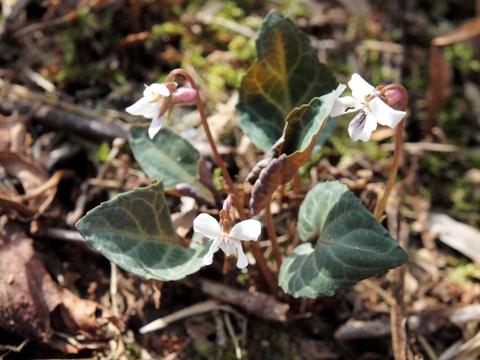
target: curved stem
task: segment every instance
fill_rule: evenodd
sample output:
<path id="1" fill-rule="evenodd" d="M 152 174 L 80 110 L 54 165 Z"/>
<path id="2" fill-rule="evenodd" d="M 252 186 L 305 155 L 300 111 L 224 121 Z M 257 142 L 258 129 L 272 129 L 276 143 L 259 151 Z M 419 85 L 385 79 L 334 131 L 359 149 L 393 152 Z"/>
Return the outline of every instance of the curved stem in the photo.
<path id="1" fill-rule="evenodd" d="M 172 81 L 178 75 L 185 77 L 193 88 L 197 91 L 197 95 L 196 100 L 202 123 L 208 141 L 211 147 L 214 158 L 220 168 L 229 188 L 229 193 L 233 196 L 237 211 L 241 220 L 245 220 L 246 216 L 244 208 L 244 199 L 238 191 L 226 167 L 224 162 L 219 153 L 209 127 L 204 106 L 201 100 L 196 82 L 194 80 L 189 73 L 184 70 L 179 68 L 171 71 L 167 77 L 166 81 Z M 272 293 L 277 292 L 277 285 L 260 250 L 259 245 L 255 242 L 250 242 L 248 247 L 249 247 L 256 260 L 257 264 L 267 283 Z"/>
<path id="2" fill-rule="evenodd" d="M 382 216 L 386 203 L 395 183 L 396 177 L 397 177 L 400 160 L 403 138 L 403 133 L 405 118 L 400 121 L 401 122 L 397 125 L 396 134 L 395 145 L 393 162 L 391 167 L 390 172 L 384 192 L 381 198 L 376 205 L 373 214 L 376 220 L 380 220 Z M 403 86 L 396 84 L 392 84 L 386 86 L 381 89 L 382 95 L 388 90 L 393 90 L 391 89 L 399 90 L 402 94 L 402 102 L 399 107 L 402 111 L 406 111 L 408 100 L 408 95 L 406 90 Z"/>
<path id="3" fill-rule="evenodd" d="M 204 106 L 199 94 L 197 85 L 193 78 L 186 71 L 182 69 L 175 69 L 167 76 L 167 81 L 171 81 L 178 75 L 182 75 L 188 80 L 191 85 L 197 92 L 196 102 L 207 139 L 211 147 L 214 158 L 217 164 L 220 168 L 223 176 L 226 181 L 229 188 L 229 192 L 237 199 L 239 198 L 237 192 L 237 190 L 229 173 L 224 162 L 219 153 L 209 127 Z M 238 206 L 237 210 L 242 213 L 244 212 L 243 207 Z"/>
<path id="4" fill-rule="evenodd" d="M 375 219 L 379 220 L 382 216 L 386 203 L 390 194 L 392 190 L 397 176 L 399 164 L 401 150 L 403 130 L 404 126 L 404 120 L 402 120 L 397 127 L 395 144 L 394 157 L 390 172 L 384 192 L 381 198 L 376 205 L 373 214 Z"/>

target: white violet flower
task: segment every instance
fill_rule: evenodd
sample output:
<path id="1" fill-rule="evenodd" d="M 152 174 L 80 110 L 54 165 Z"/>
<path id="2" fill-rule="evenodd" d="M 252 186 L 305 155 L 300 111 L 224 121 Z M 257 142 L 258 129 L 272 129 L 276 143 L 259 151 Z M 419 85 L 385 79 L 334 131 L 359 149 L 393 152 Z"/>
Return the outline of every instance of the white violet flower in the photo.
<path id="1" fill-rule="evenodd" d="M 242 221 L 234 225 L 228 233 L 222 230 L 218 221 L 208 214 L 202 213 L 197 216 L 193 223 L 194 230 L 213 240 L 213 241 L 208 252 L 203 259 L 203 265 L 211 265 L 213 261 L 213 254 L 221 248 L 227 256 L 237 252 L 237 267 L 241 269 L 245 268 L 248 264 L 247 258 L 243 251 L 241 241 L 256 241 L 261 233 L 261 224 L 259 221 L 252 219 Z"/>
<path id="2" fill-rule="evenodd" d="M 197 97 L 197 92 L 195 89 L 186 87 L 181 87 L 177 89 L 178 84 L 174 82 L 168 82 L 160 84 L 155 83 L 145 88 L 142 98 L 132 105 L 126 108 L 127 112 L 133 115 L 141 115 L 152 120 L 148 130 L 148 134 L 151 139 L 156 135 L 161 128 L 163 124 L 165 114 L 169 114 L 174 104 L 192 102 Z"/>
<path id="3" fill-rule="evenodd" d="M 126 108 L 127 112 L 133 115 L 141 115 L 152 120 L 148 130 L 149 137 L 153 138 L 156 133 L 160 130 L 163 124 L 164 115 L 166 111 L 169 100 L 165 101 L 166 98 L 170 97 L 171 93 L 168 87 L 164 84 L 155 83 L 145 88 L 142 98 L 132 105 Z"/>
<path id="4" fill-rule="evenodd" d="M 394 129 L 405 116 L 406 112 L 393 109 L 377 96 L 381 93 L 359 75 L 355 73 L 347 84 L 352 91 L 352 96 L 342 97 L 336 100 L 330 115 L 333 117 L 348 113 L 360 111 L 349 124 L 348 131 L 351 138 L 354 141 L 360 140 L 365 141 L 369 140 L 372 132 L 377 128 L 377 124 L 386 125 Z"/>

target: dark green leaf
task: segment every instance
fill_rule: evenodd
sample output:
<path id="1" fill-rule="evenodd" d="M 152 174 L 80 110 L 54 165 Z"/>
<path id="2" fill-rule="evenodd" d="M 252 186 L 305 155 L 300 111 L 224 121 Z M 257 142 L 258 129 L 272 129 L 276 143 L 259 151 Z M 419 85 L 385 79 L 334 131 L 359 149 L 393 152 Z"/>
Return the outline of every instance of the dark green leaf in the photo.
<path id="1" fill-rule="evenodd" d="M 301 239 L 305 241 L 316 240 L 316 247 L 307 242 L 297 247 L 282 265 L 279 277 L 280 286 L 288 293 L 296 297 L 306 297 L 331 296 L 337 291 L 346 287 L 352 286 L 363 279 L 381 274 L 406 262 L 408 258 L 406 254 L 381 224 L 377 222 L 356 196 L 348 190 L 346 186 L 336 182 L 317 184 L 308 194 L 300 209 L 298 226 Z"/>
<path id="2" fill-rule="evenodd" d="M 160 182 L 147 187 L 136 189 L 120 195 L 113 199 L 103 203 L 86 214 L 76 225 L 77 229 L 88 242 L 93 247 L 103 254 L 108 259 L 124 269 L 146 278 L 153 278 L 165 281 L 177 280 L 197 271 L 202 265 L 202 258 L 207 250 L 206 246 L 192 242 L 190 248 L 180 246 L 180 240 L 173 228 L 168 208 L 165 201 L 162 183 Z"/>
<path id="3" fill-rule="evenodd" d="M 308 104 L 295 109 L 289 114 L 283 134 L 281 138 L 266 155 L 267 162 L 260 163 L 267 166 L 260 171 L 259 176 L 252 190 L 252 195 L 250 205 L 255 215 L 264 208 L 266 202 L 278 186 L 285 184 L 290 181 L 299 168 L 307 161 L 323 130 L 326 126 L 329 115 L 336 100 L 345 89 L 345 85 L 339 85 L 336 90 L 319 98 L 315 98 Z M 254 171 L 261 167 L 259 163 Z"/>
<path id="4" fill-rule="evenodd" d="M 213 202 L 213 196 L 206 186 L 200 182 L 198 174 L 201 157 L 198 151 L 186 140 L 167 128 L 162 128 L 153 139 L 149 139 L 146 127 L 137 125 L 131 127 L 130 131 L 132 152 L 146 174 L 153 179 L 162 179 L 166 190 L 179 189 L 189 186 L 190 192 L 195 192 L 209 202 Z"/>
<path id="5" fill-rule="evenodd" d="M 319 62 L 315 49 L 311 45 L 308 37 L 295 26 L 291 20 L 284 18 L 282 14 L 273 10 L 265 19 L 259 32 L 256 41 L 257 59 L 244 77 L 240 89 L 240 98 L 237 111 L 239 125 L 242 129 L 258 147 L 265 151 L 271 148 L 281 136 L 285 125 L 285 118 L 294 108 L 307 103 L 313 98 L 330 92 L 336 87 L 336 82 L 333 76 L 325 66 Z"/>

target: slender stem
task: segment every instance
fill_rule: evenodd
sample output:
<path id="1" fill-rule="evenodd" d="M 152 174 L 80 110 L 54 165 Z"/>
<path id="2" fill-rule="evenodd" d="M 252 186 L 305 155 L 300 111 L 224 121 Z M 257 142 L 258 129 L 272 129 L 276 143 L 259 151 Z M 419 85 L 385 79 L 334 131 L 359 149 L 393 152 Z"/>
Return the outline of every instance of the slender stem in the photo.
<path id="1" fill-rule="evenodd" d="M 393 301 L 390 305 L 390 313 L 391 333 L 393 354 L 395 360 L 409 360 L 413 359 L 413 354 L 409 345 L 408 337 L 405 331 L 405 325 L 407 310 L 407 305 L 405 301 L 405 277 L 408 265 L 405 264 L 392 270 L 391 274 L 389 274 L 389 285 L 391 296 Z M 408 249 L 410 234 L 409 227 L 404 219 L 402 221 L 398 205 L 389 209 L 387 218 L 389 231 L 398 241 L 400 247 L 404 249 Z M 397 204 L 400 198 L 395 195 L 394 200 Z"/>
<path id="2" fill-rule="evenodd" d="M 396 133 L 394 153 L 393 163 L 392 164 L 386 186 L 383 194 L 381 198 L 378 202 L 374 210 L 373 214 L 375 219 L 380 220 L 382 216 L 386 203 L 392 190 L 393 189 L 398 172 L 402 147 L 403 139 L 403 132 L 404 128 L 405 118 L 400 121 L 400 122 L 397 126 Z M 385 94 L 386 91 L 394 89 L 399 90 L 402 94 L 402 102 L 399 108 L 403 111 L 407 110 L 408 96 L 406 89 L 402 86 L 397 84 L 392 84 L 386 86 L 381 89 L 382 94 Z"/>
<path id="3" fill-rule="evenodd" d="M 294 176 L 293 179 L 293 189 L 295 194 L 300 194 L 301 192 L 301 177 L 298 171 L 297 171 Z"/>
<path id="4" fill-rule="evenodd" d="M 402 142 L 404 123 L 403 119 L 397 126 L 396 134 L 394 155 L 393 162 L 391 167 L 389 176 L 387 182 L 386 187 L 381 198 L 376 205 L 373 214 L 375 219 L 379 220 L 382 216 L 386 203 L 395 183 L 396 178 L 397 176 L 400 159 L 401 148 Z"/>
<path id="5" fill-rule="evenodd" d="M 171 81 L 178 75 L 185 77 L 193 88 L 197 91 L 197 95 L 196 100 L 202 123 L 208 141 L 210 145 L 216 162 L 220 168 L 229 188 L 229 193 L 233 196 L 240 219 L 245 221 L 246 217 L 244 206 L 244 199 L 238 191 L 226 167 L 224 162 L 219 153 L 209 127 L 204 106 L 201 100 L 196 82 L 194 80 L 189 73 L 182 69 L 174 69 L 167 77 L 167 81 Z M 256 242 L 250 242 L 248 246 L 254 256 L 259 267 L 271 291 L 276 293 L 277 289 L 277 284 L 267 265 L 266 261 L 261 252 L 259 246 Z"/>
<path id="6" fill-rule="evenodd" d="M 118 317 L 119 313 L 117 297 L 118 275 L 118 270 L 116 265 L 112 262 L 110 262 L 111 268 L 110 290 L 111 304 L 111 308 L 114 315 Z"/>
<path id="7" fill-rule="evenodd" d="M 239 198 L 237 190 L 229 173 L 224 162 L 219 153 L 209 127 L 204 106 L 199 94 L 197 85 L 193 78 L 183 69 L 175 69 L 167 76 L 167 81 L 172 81 L 176 75 L 180 75 L 184 76 L 188 80 L 192 87 L 197 91 L 197 95 L 196 100 L 202 123 L 208 141 L 211 147 L 213 155 L 217 164 L 220 168 L 223 176 L 226 181 L 229 188 L 229 192 L 237 199 Z M 244 212 L 243 207 L 238 206 L 237 210 L 242 213 Z"/>
<path id="8" fill-rule="evenodd" d="M 262 274 L 266 281 L 271 293 L 276 294 L 278 290 L 278 286 L 276 281 L 261 252 L 259 246 L 257 242 L 249 242 L 249 248 L 256 260 Z"/>
<path id="9" fill-rule="evenodd" d="M 299 313 L 301 314 L 305 314 L 307 312 L 308 300 L 307 298 L 301 298 L 299 304 Z"/>
<path id="10" fill-rule="evenodd" d="M 274 255 L 277 262 L 278 270 L 281 267 L 283 260 L 279 245 L 277 239 L 275 228 L 271 211 L 271 198 L 269 198 L 266 205 L 265 210 L 265 217 L 268 235 L 271 242 Z"/>
<path id="11" fill-rule="evenodd" d="M 403 322 L 405 318 L 404 287 L 404 283 L 406 267 L 402 266 L 393 270 L 392 279 L 390 286 L 392 293 L 390 305 L 391 330 L 392 344 L 394 356 L 396 360 L 413 359 L 411 351 L 409 350 L 403 327 Z M 381 218 L 387 201 L 395 182 L 397 176 L 402 147 L 402 141 L 405 118 L 397 125 L 395 144 L 394 157 L 384 193 L 374 210 L 374 216 L 378 221 Z M 389 222 L 388 227 L 391 233 L 395 233 L 400 245 L 405 248 L 408 237 L 408 233 L 402 230 L 402 223 L 397 224 L 395 220 L 398 214 L 398 206 L 394 212 L 392 212 L 388 218 Z M 403 86 L 396 84 L 391 84 L 381 89 L 381 94 L 385 95 L 386 91 L 391 89 L 400 91 L 402 94 L 402 101 L 398 108 L 404 111 L 407 109 L 408 95 L 406 90 Z"/>

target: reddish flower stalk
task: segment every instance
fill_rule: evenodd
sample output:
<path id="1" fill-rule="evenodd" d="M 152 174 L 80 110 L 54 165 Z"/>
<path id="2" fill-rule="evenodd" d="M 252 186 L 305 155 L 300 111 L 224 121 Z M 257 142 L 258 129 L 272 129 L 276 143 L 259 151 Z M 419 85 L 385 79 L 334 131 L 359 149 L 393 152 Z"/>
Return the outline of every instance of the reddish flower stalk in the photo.
<path id="1" fill-rule="evenodd" d="M 236 203 L 236 208 L 242 221 L 246 219 L 244 207 L 243 199 L 240 195 L 226 167 L 224 162 L 219 153 L 209 127 L 204 106 L 198 91 L 198 87 L 196 83 L 189 73 L 184 70 L 179 68 L 172 71 L 170 73 L 167 77 L 166 81 L 173 81 L 176 76 L 180 75 L 186 78 L 190 84 L 197 92 L 196 102 L 207 139 L 211 147 L 215 161 L 220 168 L 223 176 L 228 185 L 229 191 Z M 250 242 L 247 246 L 251 251 L 254 256 L 259 267 L 271 291 L 276 293 L 278 286 L 261 252 L 257 242 Z"/>
<path id="2" fill-rule="evenodd" d="M 393 161 L 390 172 L 383 195 L 377 203 L 373 213 L 375 219 L 380 220 L 382 216 L 386 203 L 395 183 L 398 171 L 402 147 L 405 116 L 396 127 L 396 135 Z M 385 98 L 387 102 L 390 100 L 395 102 L 393 103 L 389 103 L 390 106 L 395 107 L 402 111 L 406 111 L 408 102 L 408 94 L 406 90 L 402 85 L 396 84 L 392 84 L 385 86 L 376 89 L 381 91 L 381 96 Z M 397 91 L 401 92 L 401 97 L 399 97 Z"/>
<path id="3" fill-rule="evenodd" d="M 272 246 L 273 253 L 275 257 L 277 264 L 278 270 L 281 267 L 283 260 L 281 252 L 276 235 L 275 228 L 271 211 L 271 201 L 270 197 L 266 204 L 265 211 L 265 216 L 268 236 L 269 236 Z"/>
<path id="4" fill-rule="evenodd" d="M 185 70 L 181 69 L 175 69 L 167 76 L 167 81 L 173 81 L 176 75 L 180 75 L 186 78 L 189 82 L 192 87 L 197 91 L 197 95 L 196 100 L 202 123 L 208 141 L 211 147 L 213 155 L 217 164 L 220 168 L 223 176 L 229 188 L 229 192 L 234 195 L 235 198 L 238 198 L 237 194 L 237 190 L 229 173 L 224 162 L 221 157 L 219 153 L 210 130 L 207 119 L 205 109 L 202 102 L 199 94 L 197 85 L 193 78 Z M 244 211 L 243 208 L 238 208 L 241 218 Z"/>

